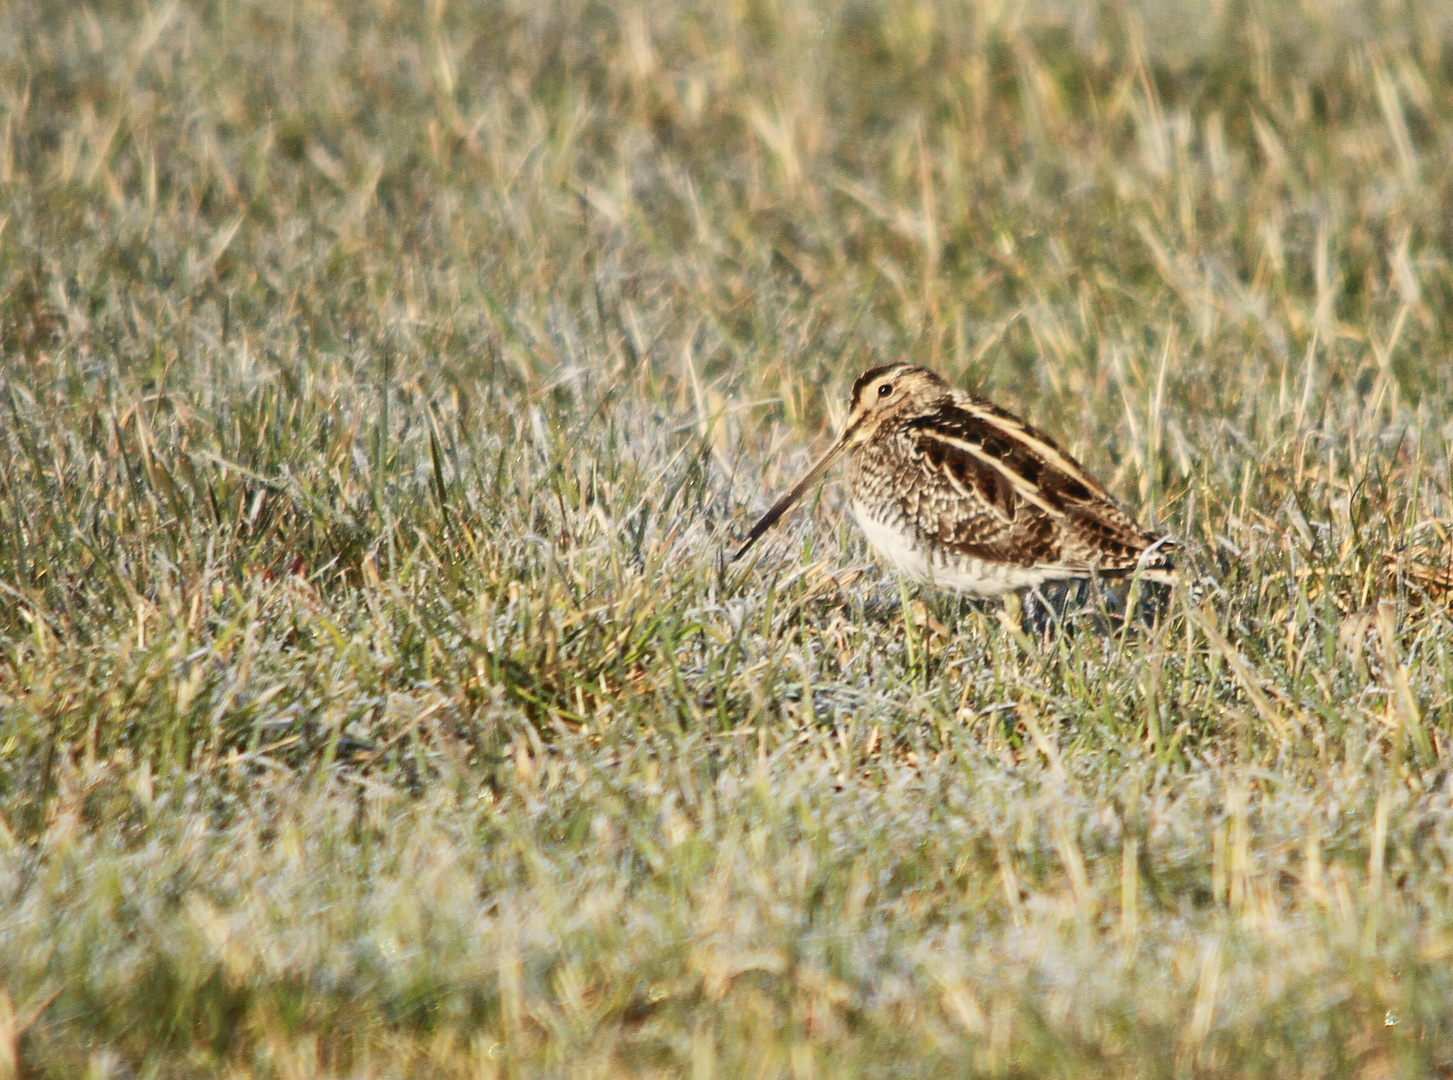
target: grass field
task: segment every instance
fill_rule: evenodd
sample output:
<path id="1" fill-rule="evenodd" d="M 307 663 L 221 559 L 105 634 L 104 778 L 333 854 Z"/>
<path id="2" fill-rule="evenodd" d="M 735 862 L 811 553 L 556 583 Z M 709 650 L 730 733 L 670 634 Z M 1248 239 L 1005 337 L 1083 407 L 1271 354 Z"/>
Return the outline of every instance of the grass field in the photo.
<path id="1" fill-rule="evenodd" d="M 1453 480 L 1453 5 L 1415 2 L 775 0 L 630 4 L 624 0 L 17 2 L 0 16 L 0 1077 L 1357 1077 L 1453 1075 Z M 830 436 L 858 371 L 906 357 L 987 393 L 1062 439 L 1143 520 L 1180 536 L 1192 581 L 1154 626 L 1036 638 L 989 606 L 902 588 L 874 565 L 833 481 L 739 565 L 722 554 Z"/>

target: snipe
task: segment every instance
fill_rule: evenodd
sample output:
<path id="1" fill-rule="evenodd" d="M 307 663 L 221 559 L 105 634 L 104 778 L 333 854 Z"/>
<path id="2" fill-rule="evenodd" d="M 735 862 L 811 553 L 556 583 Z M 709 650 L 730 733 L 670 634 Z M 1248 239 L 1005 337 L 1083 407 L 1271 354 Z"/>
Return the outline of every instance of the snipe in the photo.
<path id="1" fill-rule="evenodd" d="M 1144 529 L 1118 507 L 1101 485 L 1047 435 L 981 397 L 958 389 L 924 368 L 900 363 L 868 370 L 854 383 L 848 420 L 835 443 L 753 527 L 733 559 L 740 558 L 844 452 L 850 455 L 851 510 L 876 552 L 908 577 L 961 593 L 987 597 L 1051 582 L 1100 576 L 1121 578 L 1139 570 L 1145 579 L 1172 581 L 1171 539 Z"/>

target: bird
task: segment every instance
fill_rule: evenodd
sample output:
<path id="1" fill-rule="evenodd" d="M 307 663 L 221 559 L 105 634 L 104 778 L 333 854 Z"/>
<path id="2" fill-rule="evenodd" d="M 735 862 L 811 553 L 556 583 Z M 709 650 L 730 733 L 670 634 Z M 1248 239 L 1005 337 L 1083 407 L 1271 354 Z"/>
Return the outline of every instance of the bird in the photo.
<path id="1" fill-rule="evenodd" d="M 739 560 L 844 453 L 850 457 L 849 489 L 852 512 L 875 553 L 906 577 L 967 596 L 993 598 L 1055 582 L 1132 576 L 1168 584 L 1175 582 L 1174 538 L 1141 527 L 1075 459 L 1046 434 L 982 396 L 955 387 L 930 370 L 905 362 L 870 368 L 854 382 L 846 423 L 834 443 L 752 527 L 731 560 Z"/>

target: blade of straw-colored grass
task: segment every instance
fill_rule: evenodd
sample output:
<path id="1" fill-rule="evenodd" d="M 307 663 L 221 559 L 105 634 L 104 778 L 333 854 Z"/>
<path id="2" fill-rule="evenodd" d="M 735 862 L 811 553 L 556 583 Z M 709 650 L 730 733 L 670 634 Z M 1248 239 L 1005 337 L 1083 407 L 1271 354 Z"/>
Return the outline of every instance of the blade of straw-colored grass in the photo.
<path id="1" fill-rule="evenodd" d="M 1292 733 L 1293 720 L 1282 714 L 1273 704 L 1247 660 L 1219 631 L 1209 615 L 1199 610 L 1187 607 L 1187 618 L 1199 629 L 1213 649 L 1226 661 L 1228 667 L 1254 707 L 1257 713 L 1279 739 L 1284 740 Z"/>

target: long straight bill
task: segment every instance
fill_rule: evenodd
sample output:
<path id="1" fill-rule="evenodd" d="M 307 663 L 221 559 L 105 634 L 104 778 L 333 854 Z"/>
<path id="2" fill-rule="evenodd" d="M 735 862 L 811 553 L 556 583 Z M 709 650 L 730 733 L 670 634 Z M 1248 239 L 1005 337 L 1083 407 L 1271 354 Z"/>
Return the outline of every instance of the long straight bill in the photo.
<path id="1" fill-rule="evenodd" d="M 753 526 L 742 545 L 732 557 L 732 562 L 740 559 L 772 525 L 778 521 L 837 458 L 847 446 L 849 432 L 845 431 L 833 447 L 818 460 L 795 486 L 778 500 Z"/>

